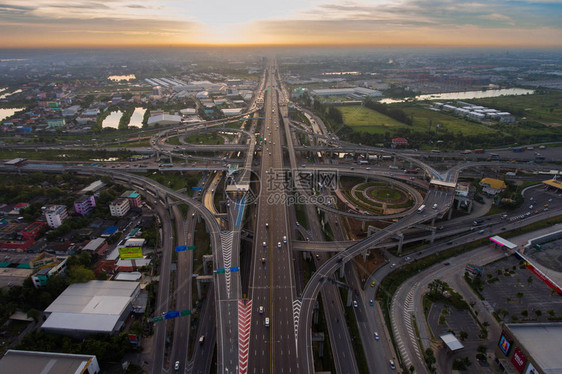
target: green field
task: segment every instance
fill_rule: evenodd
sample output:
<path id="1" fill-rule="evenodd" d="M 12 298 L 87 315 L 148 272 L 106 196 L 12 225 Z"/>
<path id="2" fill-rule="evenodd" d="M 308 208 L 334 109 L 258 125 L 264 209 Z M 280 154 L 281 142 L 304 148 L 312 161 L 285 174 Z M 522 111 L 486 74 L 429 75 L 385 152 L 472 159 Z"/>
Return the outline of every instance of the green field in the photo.
<path id="1" fill-rule="evenodd" d="M 351 127 L 356 131 L 371 133 L 383 133 L 390 128 L 398 128 L 402 127 L 407 128 L 410 127 L 387 116 L 362 106 L 336 106 L 342 112 L 344 121 L 345 124 Z"/>
<path id="2" fill-rule="evenodd" d="M 494 128 L 475 122 L 468 121 L 450 114 L 434 111 L 420 105 L 408 104 L 395 104 L 397 108 L 401 109 L 413 118 L 413 131 L 436 131 L 437 125 L 438 123 L 440 125 L 437 131 L 446 129 L 450 132 L 457 133 L 461 133 L 464 135 L 472 135 L 492 133 L 496 131 Z"/>
<path id="3" fill-rule="evenodd" d="M 212 134 L 197 134 L 189 136 L 184 139 L 186 143 L 195 144 L 217 145 L 224 144 L 224 138 L 215 133 L 210 133 Z"/>
<path id="4" fill-rule="evenodd" d="M 450 115 L 440 112 L 433 111 L 418 105 L 406 104 L 394 104 L 393 106 L 402 110 L 413 118 L 413 126 L 409 126 L 378 112 L 362 106 L 338 106 L 337 108 L 342 112 L 345 124 L 351 127 L 356 131 L 377 134 L 383 134 L 390 129 L 398 129 L 402 128 L 420 132 L 436 131 L 437 124 L 440 124 L 437 131 L 445 129 L 454 133 L 461 133 L 464 135 L 491 134 L 497 130 L 485 125 L 469 121 Z"/>
<path id="5" fill-rule="evenodd" d="M 500 110 L 507 111 L 518 117 L 525 117 L 529 120 L 536 121 L 547 125 L 562 126 L 562 92 L 556 91 L 540 91 L 532 95 L 510 96 L 505 96 L 483 99 L 467 100 L 469 102 Z"/>

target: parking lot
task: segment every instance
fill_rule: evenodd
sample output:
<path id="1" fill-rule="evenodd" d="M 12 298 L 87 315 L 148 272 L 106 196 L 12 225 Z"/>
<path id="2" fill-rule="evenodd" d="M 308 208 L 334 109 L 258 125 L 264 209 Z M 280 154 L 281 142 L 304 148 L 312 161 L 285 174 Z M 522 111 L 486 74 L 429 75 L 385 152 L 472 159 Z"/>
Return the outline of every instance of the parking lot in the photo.
<path id="1" fill-rule="evenodd" d="M 553 291 L 513 256 L 510 256 L 485 266 L 483 270 L 484 289 L 481 293 L 497 314 L 506 322 L 549 322 L 554 317 L 562 318 L 562 298 Z"/>

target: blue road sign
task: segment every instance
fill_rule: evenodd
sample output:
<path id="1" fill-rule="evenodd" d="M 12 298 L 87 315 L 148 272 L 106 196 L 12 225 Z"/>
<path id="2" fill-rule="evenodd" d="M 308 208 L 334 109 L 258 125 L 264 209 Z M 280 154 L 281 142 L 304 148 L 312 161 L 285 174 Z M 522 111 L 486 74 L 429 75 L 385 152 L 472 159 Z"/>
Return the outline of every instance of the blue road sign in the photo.
<path id="1" fill-rule="evenodd" d="M 168 319 L 176 318 L 180 316 L 180 312 L 178 311 L 169 311 L 165 314 L 164 318 L 167 320 Z"/>
<path id="2" fill-rule="evenodd" d="M 192 190 L 197 191 L 201 191 L 202 189 L 202 187 L 192 187 Z"/>
<path id="3" fill-rule="evenodd" d="M 231 267 L 230 270 L 232 272 L 237 272 L 239 271 L 239 267 L 235 266 L 237 267 Z"/>
<path id="4" fill-rule="evenodd" d="M 187 246 L 183 245 L 184 246 L 176 246 L 175 249 L 176 252 L 186 251 L 187 250 Z"/>

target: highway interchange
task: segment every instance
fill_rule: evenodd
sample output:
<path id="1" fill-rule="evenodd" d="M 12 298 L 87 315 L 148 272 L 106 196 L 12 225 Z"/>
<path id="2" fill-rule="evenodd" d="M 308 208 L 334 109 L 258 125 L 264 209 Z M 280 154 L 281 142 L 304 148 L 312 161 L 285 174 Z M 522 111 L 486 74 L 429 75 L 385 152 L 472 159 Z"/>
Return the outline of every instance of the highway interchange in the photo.
<path id="1" fill-rule="evenodd" d="M 48 171 L 106 175 L 141 192 L 160 219 L 162 230 L 161 265 L 155 317 L 169 310 L 193 309 L 193 251 L 179 252 L 173 272 L 172 255 L 175 245 L 193 245 L 196 221 L 203 218 L 210 239 L 214 272 L 202 310 L 195 333 L 191 328 L 193 321 L 189 316 L 176 319 L 171 332 L 171 322 L 155 323 L 150 366 L 151 374 L 172 372 L 177 361 L 181 373 L 209 373 L 214 354 L 218 373 L 314 373 L 313 317 L 320 295 L 324 315 L 334 369 L 338 373 L 359 373 L 353 344 L 344 314 L 346 305 L 340 296 L 338 284 L 352 290 L 357 307 L 350 309 L 355 315 L 369 373 L 393 372 L 389 359 L 406 368 L 413 366 L 416 373 L 428 372 L 420 353 L 427 345 L 419 346 L 416 339 L 410 339 L 411 314 L 402 312 L 407 308 L 420 319 L 420 298 L 426 284 L 434 278 L 432 272 L 443 271 L 445 277 L 452 278 L 466 262 L 484 256 L 476 251 L 451 260 L 451 266 L 445 268 L 439 264 L 408 280 L 393 296 L 391 311 L 391 326 L 386 326 L 379 305 L 369 306 L 382 279 L 406 261 L 385 251 L 387 263 L 370 276 L 363 285 L 353 267 L 346 264 L 365 252 L 386 246 L 400 234 L 413 227 L 428 226 L 435 232 L 435 220 L 443 218 L 453 206 L 455 191 L 453 187 L 461 172 L 469 168 L 506 166 L 505 162 L 477 160 L 475 155 L 465 153 L 451 168 L 439 172 L 410 150 L 402 152 L 341 142 L 328 132 L 322 121 L 311 113 L 303 110 L 312 125 L 307 130 L 289 120 L 289 94 L 283 83 L 276 64 L 273 60 L 268 63 L 248 110 L 236 120 L 249 125 L 249 130 L 237 130 L 236 142 L 219 146 L 197 146 L 181 141 L 187 135 L 222 127 L 233 119 L 202 125 L 164 130 L 151 137 L 151 151 L 157 151 L 162 158 L 183 159 L 184 163 L 162 168 L 149 161 L 134 164 L 120 163 L 115 168 L 71 165 Z M 415 191 L 422 189 L 426 191 L 411 210 L 383 217 L 341 210 L 315 202 L 314 192 L 295 181 L 293 190 L 276 179 L 276 173 L 286 170 L 313 170 L 334 170 L 341 175 L 386 178 Z M 485 233 L 469 231 L 470 222 L 444 224 L 435 239 L 462 233 L 462 237 L 446 243 L 442 242 L 414 256 L 413 260 L 508 229 L 522 226 L 519 221 L 511 221 L 492 216 L 484 223 Z M 155 170 L 163 171 L 199 170 L 212 173 L 201 185 L 204 191 L 200 201 L 128 171 Z M 415 178 L 385 165 L 367 166 L 307 159 L 308 152 L 349 152 L 390 155 L 395 163 L 414 165 L 422 171 Z M 214 204 L 214 195 L 224 173 L 235 160 L 243 169 L 231 179 L 238 185 L 249 184 L 252 172 L 259 180 L 260 190 L 255 203 L 242 193 L 227 197 L 226 215 L 219 215 Z M 376 219 L 394 220 L 386 228 L 378 230 L 364 240 L 351 242 L 340 224 L 342 216 L 368 221 Z M 243 291 L 240 274 L 241 235 L 245 219 L 254 222 L 252 252 L 247 295 Z M 271 200 L 275 196 L 289 196 L 294 192 L 308 198 L 311 203 L 304 206 L 308 220 L 308 229 L 299 228 L 294 208 L 284 200 Z M 525 163 L 524 154 L 518 154 L 509 167 L 530 170 L 549 170 L 556 167 Z M 306 282 L 297 259 L 308 250 L 315 269 Z M 333 250 L 327 252 L 322 225 L 330 224 L 334 237 Z M 212 151 L 216 156 L 202 158 L 207 165 L 192 166 L 198 155 L 185 155 L 189 152 Z M 559 209 L 553 209 L 529 217 L 526 223 L 558 215 Z M 302 147 L 296 134 L 303 134 L 318 142 L 317 146 Z M 165 142 L 171 136 L 180 136 L 181 146 L 172 146 Z M 245 152 L 245 158 L 233 160 L 226 152 Z M 189 206 L 187 217 L 183 217 L 178 207 L 179 202 Z M 556 159 L 558 151 L 540 151 L 548 158 Z M 488 254 L 490 261 L 503 255 L 500 251 Z M 443 158 L 459 158 L 459 153 L 438 155 Z M 22 171 L 45 170 L 40 164 Z M 411 237 L 411 241 L 427 239 L 427 232 L 419 237 Z M 317 211 L 323 211 L 326 219 L 321 223 Z M 298 235 L 306 231 L 306 240 L 298 241 Z M 416 212 L 421 203 L 427 207 L 420 213 Z M 172 345 L 167 349 L 166 339 L 170 336 Z M 387 333 L 394 330 L 394 343 Z M 374 281 L 377 287 L 368 286 Z"/>

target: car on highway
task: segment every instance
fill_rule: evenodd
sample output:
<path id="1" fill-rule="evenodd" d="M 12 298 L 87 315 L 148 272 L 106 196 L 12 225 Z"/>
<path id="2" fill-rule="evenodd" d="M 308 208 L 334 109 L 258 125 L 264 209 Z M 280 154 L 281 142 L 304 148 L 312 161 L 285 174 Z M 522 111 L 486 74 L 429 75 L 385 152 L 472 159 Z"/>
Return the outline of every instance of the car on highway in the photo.
<path id="1" fill-rule="evenodd" d="M 266 229 L 270 228 L 269 227 L 268 223 L 265 223 L 265 224 Z"/>
<path id="2" fill-rule="evenodd" d="M 259 306 L 259 309 L 258 310 L 260 314 L 263 314 L 264 312 L 264 307 L 263 306 Z"/>
<path id="3" fill-rule="evenodd" d="M 373 301 L 374 300 L 370 299 L 369 304 L 371 306 L 373 306 Z"/>
<path id="4" fill-rule="evenodd" d="M 353 303 L 354 308 L 357 308 L 358 306 L 358 304 L 356 300 L 354 300 Z"/>
<path id="5" fill-rule="evenodd" d="M 270 320 L 268 316 L 267 318 L 266 316 L 265 321 L 264 323 L 265 327 L 269 327 L 270 325 Z"/>
<path id="6" fill-rule="evenodd" d="M 287 237 L 285 236 L 283 236 L 283 243 L 286 244 L 287 244 Z"/>
<path id="7" fill-rule="evenodd" d="M 375 340 L 379 340 L 379 334 L 376 332 L 374 332 L 374 334 Z"/>
<path id="8" fill-rule="evenodd" d="M 202 344 L 204 343 L 205 337 L 204 335 L 201 335 L 199 339 L 199 343 Z"/>
<path id="9" fill-rule="evenodd" d="M 267 245 L 265 241 L 263 243 L 263 247 L 266 247 Z"/>
<path id="10" fill-rule="evenodd" d="M 266 260 L 265 257 L 262 257 L 261 260 L 262 264 L 265 264 Z"/>
<path id="11" fill-rule="evenodd" d="M 370 285 L 370 287 L 375 287 L 376 282 L 374 281 L 372 281 Z"/>
<path id="12" fill-rule="evenodd" d="M 396 368 L 395 363 L 391 360 L 389 360 L 389 363 L 392 370 L 395 370 Z"/>
<path id="13" fill-rule="evenodd" d="M 180 362 L 178 361 L 176 361 L 174 367 L 174 368 L 177 372 L 179 370 Z"/>
<path id="14" fill-rule="evenodd" d="M 281 242 L 278 242 L 277 246 L 279 247 L 277 248 L 281 248 L 282 247 Z"/>

